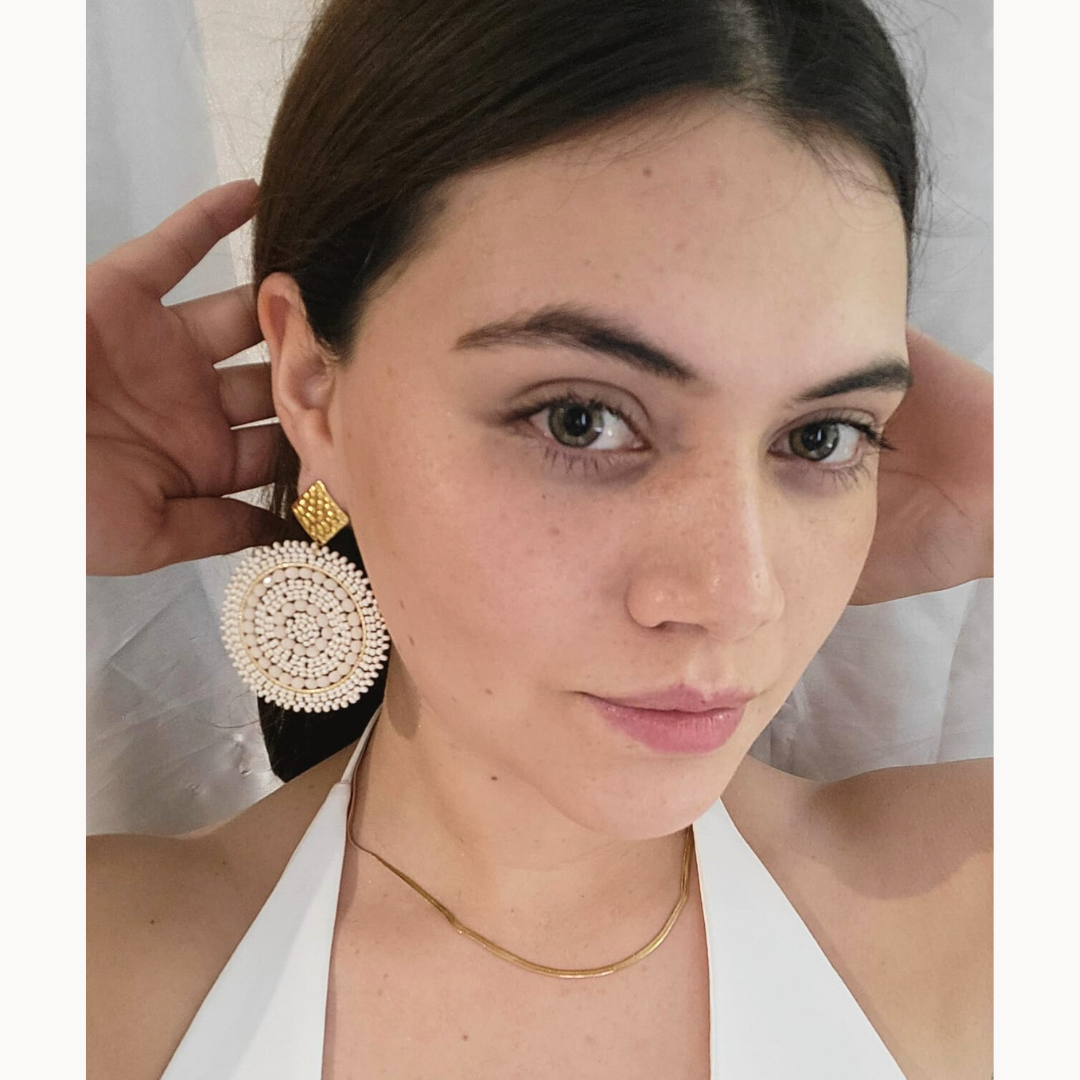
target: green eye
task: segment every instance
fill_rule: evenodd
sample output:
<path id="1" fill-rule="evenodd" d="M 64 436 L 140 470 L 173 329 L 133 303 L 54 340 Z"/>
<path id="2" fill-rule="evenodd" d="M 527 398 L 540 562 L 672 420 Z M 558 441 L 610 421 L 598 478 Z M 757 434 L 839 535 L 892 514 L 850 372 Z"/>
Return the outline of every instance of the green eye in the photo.
<path id="1" fill-rule="evenodd" d="M 552 435 L 563 444 L 583 449 L 604 433 L 606 426 L 604 418 L 605 407 L 599 403 L 587 403 L 569 402 L 551 406 L 547 426 Z"/>
<path id="2" fill-rule="evenodd" d="M 580 394 L 571 388 L 521 407 L 503 419 L 510 425 L 520 425 L 534 433 L 533 440 L 543 452 L 546 463 L 565 465 L 567 475 L 577 470 L 596 475 L 607 469 L 624 466 L 636 458 L 638 463 L 648 448 L 642 446 L 636 423 L 625 410 L 606 398 Z"/>

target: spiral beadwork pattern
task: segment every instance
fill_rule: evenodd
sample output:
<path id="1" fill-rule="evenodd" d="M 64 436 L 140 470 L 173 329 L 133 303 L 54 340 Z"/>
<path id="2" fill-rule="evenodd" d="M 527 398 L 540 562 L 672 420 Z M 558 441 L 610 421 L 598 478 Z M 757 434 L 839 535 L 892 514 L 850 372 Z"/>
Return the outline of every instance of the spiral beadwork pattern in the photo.
<path id="1" fill-rule="evenodd" d="M 227 650 L 244 683 L 262 698 L 294 711 L 321 712 L 336 710 L 357 701 L 374 682 L 385 662 L 390 639 L 366 577 L 345 557 L 312 543 L 285 541 L 257 549 L 237 567 L 226 589 L 222 612 L 222 635 Z"/>

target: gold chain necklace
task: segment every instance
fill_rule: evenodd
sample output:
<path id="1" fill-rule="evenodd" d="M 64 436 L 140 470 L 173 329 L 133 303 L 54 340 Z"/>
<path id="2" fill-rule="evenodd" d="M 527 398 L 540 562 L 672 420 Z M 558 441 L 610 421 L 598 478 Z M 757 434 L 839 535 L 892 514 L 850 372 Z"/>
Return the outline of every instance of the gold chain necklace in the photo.
<path id="1" fill-rule="evenodd" d="M 453 928 L 460 934 L 467 936 L 495 955 L 516 965 L 538 973 L 560 978 L 587 978 L 608 975 L 628 967 L 648 955 L 662 943 L 674 925 L 688 898 L 691 858 L 693 851 L 693 828 L 689 825 L 685 831 L 679 899 L 661 930 L 650 942 L 626 958 L 608 966 L 581 970 L 555 968 L 530 961 L 503 948 L 465 925 L 444 905 L 403 872 L 374 852 L 357 843 L 353 838 L 353 819 L 356 801 L 356 779 L 359 773 L 358 761 L 352 779 L 350 802 L 347 817 L 347 840 L 359 850 L 371 855 L 413 889 L 445 917 Z M 369 723 L 373 726 L 382 708 L 381 704 Z"/>

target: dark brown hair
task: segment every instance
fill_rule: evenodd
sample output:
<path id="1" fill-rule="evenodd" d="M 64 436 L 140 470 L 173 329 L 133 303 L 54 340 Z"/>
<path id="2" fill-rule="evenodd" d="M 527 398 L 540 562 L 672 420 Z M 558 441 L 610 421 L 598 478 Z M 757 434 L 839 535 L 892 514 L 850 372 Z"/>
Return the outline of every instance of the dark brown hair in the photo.
<path id="1" fill-rule="evenodd" d="M 909 267 L 921 179 L 914 108 L 902 67 L 882 25 L 863 0 L 331 0 L 318 15 L 289 81 L 273 127 L 261 181 L 254 242 L 254 283 L 279 270 L 296 278 L 313 333 L 333 357 L 345 358 L 373 286 L 417 249 L 438 212 L 439 184 L 470 169 L 535 150 L 698 91 L 716 91 L 753 105 L 780 129 L 823 157 L 831 140 L 856 145 L 878 162 L 901 209 L 908 239 Z M 260 716 L 274 772 L 287 780 L 359 737 L 382 698 L 386 673 L 352 708 L 325 714 L 290 713 L 260 701 Z M 287 520 L 296 494 L 298 460 L 282 434 L 272 508 Z M 329 545 L 363 566 L 351 529 L 346 529 Z"/>

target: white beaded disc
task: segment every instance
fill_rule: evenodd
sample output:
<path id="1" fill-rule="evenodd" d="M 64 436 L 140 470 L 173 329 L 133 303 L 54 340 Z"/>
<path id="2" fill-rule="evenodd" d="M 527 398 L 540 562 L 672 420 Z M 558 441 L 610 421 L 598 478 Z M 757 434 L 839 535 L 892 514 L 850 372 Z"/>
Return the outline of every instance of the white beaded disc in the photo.
<path id="1" fill-rule="evenodd" d="M 284 541 L 254 550 L 235 570 L 225 591 L 221 623 L 224 644 L 243 681 L 256 695 L 292 711 L 328 712 L 354 703 L 370 688 L 384 665 L 391 641 L 366 577 L 348 559 L 324 547 L 300 541 Z"/>

